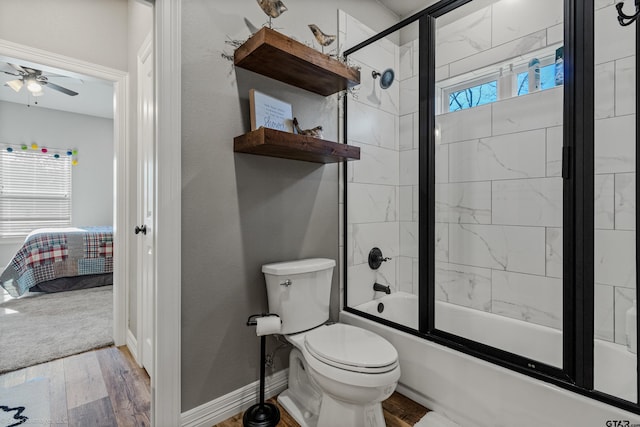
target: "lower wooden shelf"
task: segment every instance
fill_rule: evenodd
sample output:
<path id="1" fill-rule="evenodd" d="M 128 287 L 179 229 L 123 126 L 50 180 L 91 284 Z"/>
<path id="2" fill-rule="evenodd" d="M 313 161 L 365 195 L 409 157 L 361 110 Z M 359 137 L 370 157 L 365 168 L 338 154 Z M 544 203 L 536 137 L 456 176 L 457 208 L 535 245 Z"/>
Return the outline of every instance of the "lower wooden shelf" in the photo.
<path id="1" fill-rule="evenodd" d="M 353 146 L 324 140 L 317 138 L 262 127 L 258 129 L 234 138 L 234 151 L 244 153 L 320 163 L 332 163 L 360 159 L 360 148 Z"/>

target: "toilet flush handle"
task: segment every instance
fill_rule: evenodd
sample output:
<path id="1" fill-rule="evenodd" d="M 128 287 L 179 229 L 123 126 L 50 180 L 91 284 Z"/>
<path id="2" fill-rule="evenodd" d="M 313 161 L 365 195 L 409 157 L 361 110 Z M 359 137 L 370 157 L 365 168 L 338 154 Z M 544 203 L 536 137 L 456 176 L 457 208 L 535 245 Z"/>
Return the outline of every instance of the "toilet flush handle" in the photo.
<path id="1" fill-rule="evenodd" d="M 283 282 L 279 284 L 282 286 L 288 287 L 291 286 L 292 282 L 290 279 L 287 279 Z"/>

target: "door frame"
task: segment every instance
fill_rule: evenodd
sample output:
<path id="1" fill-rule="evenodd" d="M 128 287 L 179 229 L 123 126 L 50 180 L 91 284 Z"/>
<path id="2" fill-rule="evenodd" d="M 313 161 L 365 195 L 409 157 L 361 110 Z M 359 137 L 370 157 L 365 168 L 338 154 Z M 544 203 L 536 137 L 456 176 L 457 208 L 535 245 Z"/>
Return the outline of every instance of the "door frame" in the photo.
<path id="1" fill-rule="evenodd" d="M 151 424 L 181 426 L 181 18 L 182 0 L 154 0 L 154 6 L 156 135 L 156 288 L 154 322 L 154 366 L 151 375 Z M 120 284 L 126 284 L 129 273 L 131 228 L 129 194 L 131 179 L 126 151 L 128 139 L 129 83 L 128 73 L 0 39 L 0 55 L 60 68 L 112 82 L 114 86 L 114 186 L 117 196 L 114 201 L 114 240 L 121 249 L 114 252 L 114 342 L 118 345 L 126 344 L 128 291 Z"/>
<path id="2" fill-rule="evenodd" d="M 113 292 L 114 296 L 113 313 L 113 340 L 117 346 L 126 344 L 127 328 L 127 310 L 128 296 L 127 287 L 129 250 L 128 235 L 124 232 L 130 228 L 128 221 L 129 179 L 129 162 L 126 153 L 127 144 L 128 122 L 127 116 L 128 112 L 129 80 L 128 73 L 35 48 L 0 39 L 0 55 L 55 68 L 59 68 L 74 73 L 104 80 L 112 83 L 114 92 L 114 169 L 114 242 L 118 250 L 114 251 Z"/>

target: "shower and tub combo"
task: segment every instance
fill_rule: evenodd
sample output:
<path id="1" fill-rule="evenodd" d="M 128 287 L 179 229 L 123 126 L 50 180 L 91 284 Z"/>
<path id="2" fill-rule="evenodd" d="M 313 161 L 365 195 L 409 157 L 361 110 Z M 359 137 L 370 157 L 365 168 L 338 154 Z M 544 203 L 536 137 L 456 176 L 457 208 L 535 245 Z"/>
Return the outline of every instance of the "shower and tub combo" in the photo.
<path id="1" fill-rule="evenodd" d="M 627 346 L 628 335 L 638 331 L 632 308 L 637 296 L 636 251 L 636 57 L 635 32 L 616 23 L 616 6 L 607 2 L 478 0 L 440 1 L 383 32 L 369 31 L 365 25 L 341 11 L 341 39 L 346 59 L 363 70 L 362 90 L 375 96 L 344 96 L 344 142 L 361 147 L 362 159 L 343 167 L 343 306 L 340 321 L 368 329 L 387 339 L 397 349 L 402 373 L 397 390 L 466 426 L 605 425 L 610 419 L 639 423 L 637 353 Z"/>

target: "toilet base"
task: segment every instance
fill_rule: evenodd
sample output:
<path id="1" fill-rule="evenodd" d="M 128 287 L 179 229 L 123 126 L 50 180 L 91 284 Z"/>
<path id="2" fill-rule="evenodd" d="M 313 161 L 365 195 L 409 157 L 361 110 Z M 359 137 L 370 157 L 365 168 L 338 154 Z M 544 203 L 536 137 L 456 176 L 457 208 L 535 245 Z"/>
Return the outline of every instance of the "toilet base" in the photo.
<path id="1" fill-rule="evenodd" d="M 317 414 L 313 414 L 303 408 L 292 396 L 291 390 L 287 389 L 278 396 L 277 401 L 296 422 L 302 427 L 316 427 L 318 422 L 318 418 Z"/>
<path id="2" fill-rule="evenodd" d="M 381 403 L 374 403 L 367 405 L 358 405 L 349 403 L 335 399 L 325 393 L 323 395 L 317 427 L 332 427 L 339 426 L 362 427 L 386 427 L 382 407 Z"/>

